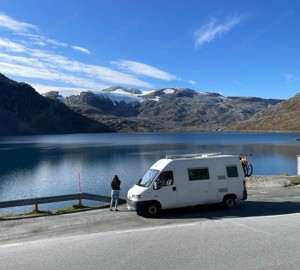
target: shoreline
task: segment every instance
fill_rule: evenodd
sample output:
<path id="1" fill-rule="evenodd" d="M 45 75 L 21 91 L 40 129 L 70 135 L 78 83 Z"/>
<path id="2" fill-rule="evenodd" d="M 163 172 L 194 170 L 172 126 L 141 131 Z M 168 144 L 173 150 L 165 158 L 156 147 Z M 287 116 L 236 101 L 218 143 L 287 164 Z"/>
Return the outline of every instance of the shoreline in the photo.
<path id="1" fill-rule="evenodd" d="M 300 175 L 291 176 L 285 175 L 253 175 L 245 178 L 247 188 L 267 188 L 282 187 L 299 186 L 300 188 Z"/>

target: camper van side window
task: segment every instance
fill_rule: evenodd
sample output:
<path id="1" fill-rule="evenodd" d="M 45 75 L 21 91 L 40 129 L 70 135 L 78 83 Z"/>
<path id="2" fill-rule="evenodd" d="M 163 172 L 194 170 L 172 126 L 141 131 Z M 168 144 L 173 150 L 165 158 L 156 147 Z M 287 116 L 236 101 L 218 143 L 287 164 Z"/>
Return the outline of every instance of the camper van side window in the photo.
<path id="1" fill-rule="evenodd" d="M 173 175 L 173 171 L 163 171 L 159 176 L 156 182 L 158 183 L 158 189 L 164 186 L 168 186 L 173 185 L 174 181 Z"/>
<path id="2" fill-rule="evenodd" d="M 206 180 L 210 178 L 209 173 L 209 172 L 208 168 L 196 168 L 192 169 L 188 169 L 189 180 L 191 181 L 202 180 Z"/>
<path id="3" fill-rule="evenodd" d="M 227 176 L 230 178 L 238 177 L 238 171 L 237 166 L 233 165 L 234 166 L 226 166 L 227 172 Z"/>

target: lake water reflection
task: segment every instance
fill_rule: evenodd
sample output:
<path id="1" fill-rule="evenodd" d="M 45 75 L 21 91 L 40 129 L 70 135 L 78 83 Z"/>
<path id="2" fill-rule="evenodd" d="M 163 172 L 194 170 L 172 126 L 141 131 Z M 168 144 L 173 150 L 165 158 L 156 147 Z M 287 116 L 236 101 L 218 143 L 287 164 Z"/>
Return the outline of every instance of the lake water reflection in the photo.
<path id="1" fill-rule="evenodd" d="M 220 152 L 228 154 L 251 153 L 250 160 L 254 167 L 254 174 L 259 175 L 279 174 L 286 173 L 294 176 L 297 172 L 297 163 L 296 156 L 300 154 L 300 141 L 295 140 L 300 134 L 266 133 L 237 133 L 208 132 L 204 133 L 137 133 L 115 134 L 87 134 L 36 136 L 3 138 L 0 142 L 0 201 L 16 199 L 66 194 L 78 192 L 78 177 L 80 173 L 82 192 L 109 195 L 110 191 L 110 181 L 114 174 L 118 174 L 122 182 L 121 197 L 125 197 L 128 189 L 137 182 L 146 170 L 157 160 L 167 155 L 174 154 Z M 0 210 L 0 213 L 12 211 L 10 209 Z"/>

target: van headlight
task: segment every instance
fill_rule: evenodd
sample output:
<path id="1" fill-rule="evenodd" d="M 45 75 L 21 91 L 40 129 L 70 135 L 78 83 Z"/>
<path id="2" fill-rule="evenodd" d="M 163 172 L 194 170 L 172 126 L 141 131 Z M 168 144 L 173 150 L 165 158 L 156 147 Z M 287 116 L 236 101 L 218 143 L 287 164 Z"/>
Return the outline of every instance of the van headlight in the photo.
<path id="1" fill-rule="evenodd" d="M 135 199 L 140 199 L 141 197 L 141 195 L 132 195 L 132 198 Z"/>

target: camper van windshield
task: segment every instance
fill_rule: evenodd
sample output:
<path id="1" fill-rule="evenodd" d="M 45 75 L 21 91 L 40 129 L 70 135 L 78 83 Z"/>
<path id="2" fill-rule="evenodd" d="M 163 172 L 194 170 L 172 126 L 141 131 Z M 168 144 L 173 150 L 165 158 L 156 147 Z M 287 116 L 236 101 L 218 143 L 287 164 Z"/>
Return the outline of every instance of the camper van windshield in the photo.
<path id="1" fill-rule="evenodd" d="M 149 187 L 156 176 L 157 175 L 159 171 L 157 170 L 149 169 L 151 170 L 148 170 L 140 180 L 138 183 L 139 186 L 148 187 Z"/>

